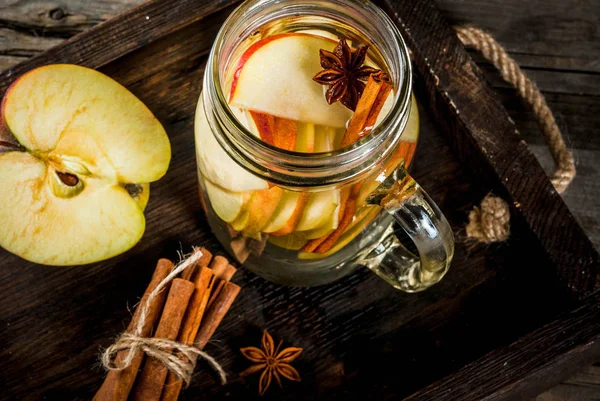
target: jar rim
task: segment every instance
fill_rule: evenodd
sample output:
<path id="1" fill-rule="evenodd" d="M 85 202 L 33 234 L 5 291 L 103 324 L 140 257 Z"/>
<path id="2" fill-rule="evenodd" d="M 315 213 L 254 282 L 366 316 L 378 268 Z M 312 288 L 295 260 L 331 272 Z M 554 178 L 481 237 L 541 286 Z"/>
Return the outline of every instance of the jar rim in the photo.
<path id="1" fill-rule="evenodd" d="M 221 28 L 211 50 L 204 78 L 204 107 L 209 125 L 217 140 L 229 156 L 250 172 L 270 182 L 290 188 L 327 187 L 352 181 L 381 161 L 388 158 L 396 146 L 407 122 L 411 104 L 412 82 L 412 69 L 407 45 L 398 29 L 389 17 L 378 7 L 368 1 L 351 0 L 249 0 L 240 5 L 228 18 Z M 264 142 L 250 132 L 235 116 L 230 108 L 222 86 L 220 71 L 221 57 L 229 36 L 239 39 L 241 23 L 246 31 L 255 29 L 263 25 L 264 21 L 254 25 L 246 21 L 270 7 L 277 7 L 277 12 L 268 14 L 271 21 L 290 15 L 298 15 L 318 8 L 322 10 L 330 9 L 339 15 L 340 10 L 368 16 L 367 20 L 371 29 L 384 30 L 387 35 L 380 35 L 386 43 L 377 44 L 378 49 L 386 48 L 393 49 L 396 59 L 386 58 L 396 94 L 391 110 L 368 135 L 345 147 L 328 152 L 306 153 L 281 149 Z M 342 16 L 350 20 L 353 15 Z"/>

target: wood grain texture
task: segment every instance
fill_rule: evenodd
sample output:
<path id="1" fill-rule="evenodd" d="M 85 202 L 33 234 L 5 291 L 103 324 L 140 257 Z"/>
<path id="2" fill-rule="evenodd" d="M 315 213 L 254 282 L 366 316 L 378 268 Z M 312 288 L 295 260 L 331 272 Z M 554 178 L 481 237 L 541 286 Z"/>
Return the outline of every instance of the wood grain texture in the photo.
<path id="1" fill-rule="evenodd" d="M 4 70 L 15 64 L 40 53 L 70 37 L 136 6 L 144 2 L 144 0 L 96 0 L 92 1 L 70 0 L 53 1 L 43 0 L 4 0 L 0 5 L 0 70 Z"/>
<path id="2" fill-rule="evenodd" d="M 191 0 L 181 0 L 173 3 L 157 1 L 146 3 L 128 13 L 122 14 L 98 26 L 85 31 L 74 40 L 69 39 L 54 47 L 52 52 L 42 53 L 26 63 L 12 67 L 0 73 L 0 92 L 4 92 L 9 84 L 16 78 L 32 67 L 54 63 L 69 62 L 92 68 L 98 68 L 119 57 L 152 42 L 166 34 L 203 18 L 210 14 L 233 4 L 234 0 L 220 0 L 199 2 Z M 114 46 L 117 39 L 120 46 Z"/>
<path id="3" fill-rule="evenodd" d="M 397 292 L 365 270 L 326 287 L 304 289 L 275 286 L 241 269 L 233 280 L 244 289 L 206 350 L 218 359 L 230 374 L 230 384 L 223 389 L 216 384 L 218 379 L 201 363 L 193 385 L 183 393 L 183 399 L 379 400 L 404 398 L 480 359 L 491 352 L 503 353 L 511 343 L 526 348 L 537 340 L 532 331 L 550 321 L 570 306 L 563 288 L 549 269 L 549 260 L 524 221 L 517 219 L 510 242 L 498 246 L 472 249 L 462 242 L 460 234 L 468 211 L 489 189 L 480 185 L 479 172 L 458 161 L 449 142 L 433 122 L 431 108 L 422 108 L 422 135 L 412 173 L 446 214 L 459 238 L 454 264 L 446 279 L 426 293 L 410 295 Z M 102 36 L 102 28 L 127 40 L 123 49 L 111 49 L 107 56 L 113 62 L 103 61 L 101 51 L 79 44 L 72 53 L 67 46 L 57 49 L 57 54 L 46 57 L 77 61 L 79 57 L 121 82 L 145 102 L 163 123 L 172 141 L 173 159 L 168 175 L 153 186 L 147 213 L 148 228 L 142 240 L 133 250 L 112 260 L 80 268 L 51 268 L 30 264 L 0 250 L 0 321 L 1 367 L 5 384 L 0 399 L 15 400 L 59 399 L 64 400 L 90 399 L 101 383 L 103 372 L 96 367 L 99 348 L 110 344 L 131 318 L 124 305 L 136 303 L 159 257 L 175 258 L 179 249 L 201 244 L 218 253 L 222 251 L 208 230 L 198 199 L 193 141 L 193 114 L 200 89 L 207 53 L 221 23 L 228 13 L 227 9 L 203 19 L 191 14 L 168 35 L 166 25 L 146 44 L 130 40 L 134 35 L 106 23 L 93 35 Z M 276 338 L 306 350 L 295 364 L 302 376 L 302 384 L 286 383 L 281 391 L 274 386 L 263 399 L 257 396 L 257 378 L 241 378 L 236 375 L 247 367 L 247 361 L 235 350 L 259 343 L 262 330 L 267 328 Z M 585 334 L 569 331 L 561 338 L 548 337 L 539 347 L 567 352 L 580 349 Z M 544 363 L 534 358 L 535 366 L 524 365 L 506 372 L 526 376 Z M 553 360 L 554 364 L 568 370 L 577 360 Z M 23 71 L 40 63 L 39 59 L 12 71 Z M 419 100 L 427 105 L 427 92 L 418 91 Z M 539 376 L 538 383 L 549 384 L 547 377 Z M 482 375 L 471 377 L 481 387 Z M 0 86 L 15 78 L 3 76 Z M 582 330 L 590 334 L 596 325 Z M 565 373 L 555 372 L 556 379 Z"/>

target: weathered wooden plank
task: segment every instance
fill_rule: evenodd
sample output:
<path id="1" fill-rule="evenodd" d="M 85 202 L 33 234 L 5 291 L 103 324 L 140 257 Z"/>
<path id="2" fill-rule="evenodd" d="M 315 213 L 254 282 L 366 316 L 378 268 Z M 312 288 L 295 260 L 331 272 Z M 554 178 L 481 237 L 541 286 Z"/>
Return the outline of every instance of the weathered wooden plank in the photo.
<path id="1" fill-rule="evenodd" d="M 600 52 L 600 32 L 597 28 L 600 24 L 600 2 L 593 0 L 575 0 L 553 1 L 539 0 L 517 1 L 491 0 L 437 0 L 436 2 L 453 24 L 474 23 L 492 33 L 522 65 L 529 67 L 577 71 L 600 72 L 600 61 L 597 56 Z"/>
<path id="2" fill-rule="evenodd" d="M 422 77 L 428 93 L 430 109 L 435 113 L 462 161 L 470 165 L 503 192 L 511 205 L 511 214 L 521 216 L 548 253 L 554 269 L 564 284 L 577 297 L 582 298 L 599 287 L 600 257 L 589 240 L 551 184 L 547 176 L 524 141 L 516 133 L 516 128 L 491 88 L 481 81 L 481 72 L 472 61 L 451 28 L 433 3 L 414 0 L 397 3 L 387 0 L 384 5 L 402 29 L 413 52 L 415 65 Z M 406 26 L 407 21 L 413 21 L 427 15 L 427 23 L 410 25 L 410 31 Z"/>
<path id="3" fill-rule="evenodd" d="M 143 4 L 130 12 L 119 16 L 86 31 L 75 38 L 69 39 L 54 47 L 52 52 L 43 53 L 27 62 L 0 72 L 0 93 L 3 93 L 13 80 L 34 67 L 54 63 L 73 63 L 93 68 L 98 68 L 117 58 L 154 41 L 166 34 L 190 24 L 237 2 L 233 0 L 223 0 L 200 2 L 189 0 L 181 0 L 173 3 L 158 1 Z"/>
<path id="4" fill-rule="evenodd" d="M 39 37 L 48 36 L 68 37 L 85 30 L 99 23 L 116 16 L 137 6 L 148 0 L 95 0 L 91 1 L 73 0 L 4 0 L 0 5 L 0 26 L 9 26 L 17 30 Z"/>
<path id="5" fill-rule="evenodd" d="M 0 71 L 38 54 L 70 37 L 136 6 L 147 0 L 100 0 L 88 1 L 74 0 L 52 1 L 30 0 L 4 0 L 0 5 Z"/>

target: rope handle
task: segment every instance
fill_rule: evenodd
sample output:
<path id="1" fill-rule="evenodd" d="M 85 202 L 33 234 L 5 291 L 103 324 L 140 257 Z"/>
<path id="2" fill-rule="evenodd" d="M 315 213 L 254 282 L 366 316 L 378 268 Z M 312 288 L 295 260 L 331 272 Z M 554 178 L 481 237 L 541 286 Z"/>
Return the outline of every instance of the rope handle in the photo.
<path id="1" fill-rule="evenodd" d="M 503 79 L 517 89 L 524 101 L 532 108 L 550 151 L 556 164 L 556 168 L 551 181 L 557 192 L 562 194 L 572 181 L 576 174 L 574 159 L 572 154 L 568 150 L 554 116 L 542 94 L 536 84 L 529 79 L 514 60 L 509 56 L 501 45 L 488 33 L 476 27 L 467 25 L 455 27 L 459 40 L 467 47 L 471 47 L 478 51 L 499 70 Z M 492 195 L 487 195 L 479 206 L 469 213 L 469 223 L 466 229 L 467 237 L 486 243 L 503 241 L 507 239 L 510 233 L 510 219 L 509 208 L 505 201 Z"/>

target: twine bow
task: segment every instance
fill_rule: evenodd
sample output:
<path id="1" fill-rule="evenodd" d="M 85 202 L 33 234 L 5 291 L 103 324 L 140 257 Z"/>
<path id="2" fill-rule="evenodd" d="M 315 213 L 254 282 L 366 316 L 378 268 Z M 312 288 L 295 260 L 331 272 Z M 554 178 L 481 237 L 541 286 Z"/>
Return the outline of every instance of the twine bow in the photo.
<path id="1" fill-rule="evenodd" d="M 550 180 L 558 193 L 563 193 L 567 188 L 575 176 L 576 172 L 573 156 L 568 150 L 556 121 L 543 95 L 535 83 L 530 80 L 517 64 L 496 41 L 491 35 L 480 29 L 472 26 L 460 26 L 455 28 L 458 36 L 462 43 L 477 50 L 499 70 L 503 79 L 517 89 L 520 95 L 528 105 L 532 108 L 550 151 L 556 163 L 556 169 Z M 474 208 L 469 215 L 469 223 L 466 229 L 468 237 L 484 243 L 505 241 L 509 236 L 510 232 L 509 223 L 510 219 L 509 208 L 505 201 L 488 193 L 479 207 Z"/>
<path id="2" fill-rule="evenodd" d="M 166 286 L 171 281 L 184 270 L 196 264 L 202 255 L 200 249 L 195 249 L 191 255 L 174 267 L 170 274 L 150 293 L 144 304 L 140 305 L 141 309 L 140 316 L 133 333 L 122 333 L 116 342 L 105 350 L 102 355 L 101 360 L 105 369 L 120 371 L 130 366 L 138 352 L 144 352 L 149 356 L 155 358 L 162 363 L 179 378 L 189 385 L 195 366 L 197 358 L 201 357 L 207 361 L 211 367 L 219 373 L 222 384 L 226 384 L 226 375 L 223 369 L 215 359 L 205 352 L 195 347 L 183 344 L 172 340 L 157 338 L 142 337 L 141 335 L 149 310 L 152 301 Z M 116 357 L 119 351 L 128 350 L 127 354 L 121 361 L 117 362 Z"/>

